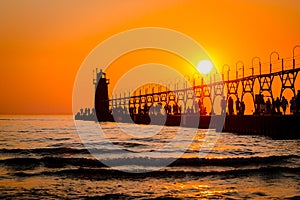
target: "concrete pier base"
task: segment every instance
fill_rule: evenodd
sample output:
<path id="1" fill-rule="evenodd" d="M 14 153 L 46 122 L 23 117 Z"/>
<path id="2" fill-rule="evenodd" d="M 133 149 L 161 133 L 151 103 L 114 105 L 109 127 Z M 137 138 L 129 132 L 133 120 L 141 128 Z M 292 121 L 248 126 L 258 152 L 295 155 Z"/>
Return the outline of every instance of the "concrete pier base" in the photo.
<path id="1" fill-rule="evenodd" d="M 149 115 L 133 115 L 129 121 L 130 116 L 125 117 L 123 116 L 117 116 L 118 122 L 126 123 L 147 124 L 161 125 L 172 126 L 197 127 L 203 129 L 215 129 L 219 132 L 229 132 L 237 134 L 246 135 L 260 135 L 269 137 L 275 139 L 300 139 L 300 115 L 231 115 L 223 116 L 219 115 L 207 116 L 197 116 L 197 114 L 186 114 L 182 115 L 176 115 L 149 117 Z M 92 120 L 96 117 L 92 118 L 77 118 L 77 120 Z M 108 121 L 116 121 L 111 115 Z"/>
<path id="2" fill-rule="evenodd" d="M 175 126 L 196 127 L 198 123 L 198 128 L 205 129 L 215 129 L 219 132 L 229 132 L 244 135 L 260 135 L 269 137 L 275 139 L 300 139 L 300 132 L 299 128 L 300 122 L 300 115 L 268 115 L 270 116 L 265 115 L 261 116 L 257 115 L 238 115 L 226 116 L 226 117 L 218 115 L 208 116 L 200 116 L 200 118 L 195 115 L 185 115 L 181 116 L 168 116 L 165 125 L 170 126 Z M 139 123 L 143 123 L 141 120 Z M 139 119 L 142 120 L 142 118 Z"/>
<path id="3" fill-rule="evenodd" d="M 284 115 L 286 116 L 279 115 L 261 116 L 249 115 L 243 116 L 226 116 L 224 127 L 222 131 L 235 133 L 239 134 L 256 135 L 261 135 L 270 137 L 276 139 L 300 139 L 300 132 L 299 127 L 300 119 L 300 115 Z"/>

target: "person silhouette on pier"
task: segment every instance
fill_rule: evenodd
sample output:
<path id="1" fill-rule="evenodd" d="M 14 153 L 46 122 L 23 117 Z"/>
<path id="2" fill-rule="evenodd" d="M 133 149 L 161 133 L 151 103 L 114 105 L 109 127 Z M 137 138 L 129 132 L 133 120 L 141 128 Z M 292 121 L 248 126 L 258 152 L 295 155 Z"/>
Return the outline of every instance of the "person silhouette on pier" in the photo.
<path id="1" fill-rule="evenodd" d="M 168 106 L 169 105 L 165 104 L 164 109 L 166 114 L 169 114 L 168 110 Z"/>
<path id="2" fill-rule="evenodd" d="M 233 101 L 232 97 L 229 97 L 228 102 L 228 109 L 229 115 L 232 115 L 234 111 L 233 110 Z"/>
<path id="3" fill-rule="evenodd" d="M 295 97 L 291 97 L 293 98 L 290 100 L 290 112 L 291 114 L 295 114 L 296 110 L 296 105 L 297 107 L 296 102 L 296 101 Z"/>
<path id="4" fill-rule="evenodd" d="M 175 103 L 173 106 L 173 111 L 174 115 L 178 114 L 178 105 Z"/>
<path id="5" fill-rule="evenodd" d="M 244 101 L 241 101 L 240 104 L 240 114 L 243 115 L 244 115 L 245 109 L 245 105 Z"/>
<path id="6" fill-rule="evenodd" d="M 281 104 L 283 111 L 283 112 L 285 116 L 287 105 L 288 107 L 288 102 L 284 96 L 282 98 Z"/>
<path id="7" fill-rule="evenodd" d="M 235 100 L 236 108 L 236 114 L 238 115 L 240 112 L 240 102 L 238 97 L 236 101 Z"/>
<path id="8" fill-rule="evenodd" d="M 276 113 L 279 114 L 280 114 L 280 111 L 281 103 L 278 97 L 277 97 L 275 101 Z"/>
<path id="9" fill-rule="evenodd" d="M 132 118 L 134 114 L 134 107 L 130 107 L 129 109 L 129 113 Z"/>
<path id="10" fill-rule="evenodd" d="M 262 96 L 260 104 L 260 113 L 265 113 L 266 109 L 266 103 L 263 97 L 264 96 Z"/>
<path id="11" fill-rule="evenodd" d="M 92 117 L 95 117 L 96 112 L 95 114 L 95 108 L 92 108 L 92 114 L 91 112 Z"/>
<path id="12" fill-rule="evenodd" d="M 271 114 L 276 114 L 276 107 L 275 102 L 273 99 L 271 106 Z"/>
<path id="13" fill-rule="evenodd" d="M 80 119 L 81 115 L 80 112 L 77 112 L 76 116 L 75 114 L 75 119 Z"/>
<path id="14" fill-rule="evenodd" d="M 296 112 L 298 115 L 300 108 L 300 91 L 299 89 L 297 94 L 296 101 Z"/>
<path id="15" fill-rule="evenodd" d="M 144 106 L 144 114 L 148 115 L 149 113 L 149 108 L 147 104 L 147 102 Z"/>
<path id="16" fill-rule="evenodd" d="M 226 100 L 224 95 L 221 100 L 221 113 L 222 115 L 226 114 Z"/>

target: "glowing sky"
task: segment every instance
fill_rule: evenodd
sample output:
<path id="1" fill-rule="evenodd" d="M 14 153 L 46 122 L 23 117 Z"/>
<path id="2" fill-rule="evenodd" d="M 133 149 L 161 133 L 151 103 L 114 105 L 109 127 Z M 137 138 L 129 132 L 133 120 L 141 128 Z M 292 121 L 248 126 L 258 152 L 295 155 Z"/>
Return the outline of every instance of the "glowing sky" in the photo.
<path id="1" fill-rule="evenodd" d="M 94 1 L 90 0 L 56 1 L 34 0 L 25 1 L 9 0 L 0 2 L 0 87 L 1 94 L 0 105 L 0 114 L 25 114 L 72 113 L 72 88 L 77 71 L 85 58 L 93 48 L 105 39 L 119 32 L 134 28 L 150 26 L 169 28 L 179 31 L 193 38 L 205 48 L 217 66 L 227 64 L 234 67 L 238 60 L 243 60 L 246 66 L 251 66 L 251 59 L 255 56 L 259 56 L 263 62 L 269 62 L 270 51 L 278 51 L 281 57 L 292 57 L 292 49 L 296 44 L 300 44 L 300 1 L 296 0 L 247 0 L 235 1 L 231 0 L 193 1 L 160 0 L 144 1 Z"/>

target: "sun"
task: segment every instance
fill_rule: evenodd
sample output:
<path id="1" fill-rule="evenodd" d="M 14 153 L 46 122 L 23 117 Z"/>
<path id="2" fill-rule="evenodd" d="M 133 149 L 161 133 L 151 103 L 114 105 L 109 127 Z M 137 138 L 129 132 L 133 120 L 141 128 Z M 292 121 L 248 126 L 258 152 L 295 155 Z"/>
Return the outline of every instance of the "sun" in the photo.
<path id="1" fill-rule="evenodd" d="M 197 69 L 200 73 L 204 74 L 208 74 L 211 70 L 213 66 L 212 62 L 208 60 L 204 60 L 200 61 L 197 65 Z"/>

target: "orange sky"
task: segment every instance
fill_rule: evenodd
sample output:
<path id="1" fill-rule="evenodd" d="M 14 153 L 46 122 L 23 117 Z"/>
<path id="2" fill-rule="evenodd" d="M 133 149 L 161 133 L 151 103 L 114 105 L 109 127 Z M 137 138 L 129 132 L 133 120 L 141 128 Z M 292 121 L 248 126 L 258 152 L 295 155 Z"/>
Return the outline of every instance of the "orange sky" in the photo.
<path id="1" fill-rule="evenodd" d="M 166 1 L 93 1 L 89 0 L 83 1 L 41 1 L 37 0 L 25 1 L 0 1 L 0 88 L 1 92 L 0 107 L 0 114 L 43 114 L 72 113 L 72 90 L 76 74 L 82 62 L 92 49 L 105 39 L 119 32 L 134 28 L 151 26 L 169 28 L 183 33 L 193 38 L 205 48 L 217 66 L 225 64 L 235 67 L 235 63 L 239 60 L 243 60 L 246 66 L 250 66 L 252 57 L 259 56 L 264 63 L 269 61 L 270 51 L 278 51 L 281 57 L 292 57 L 292 49 L 296 44 L 300 44 L 300 1 L 294 0 L 285 1 L 273 0 L 250 0 L 236 1 L 230 0 L 200 1 Z M 298 48 L 296 53 L 300 55 L 300 51 Z"/>

